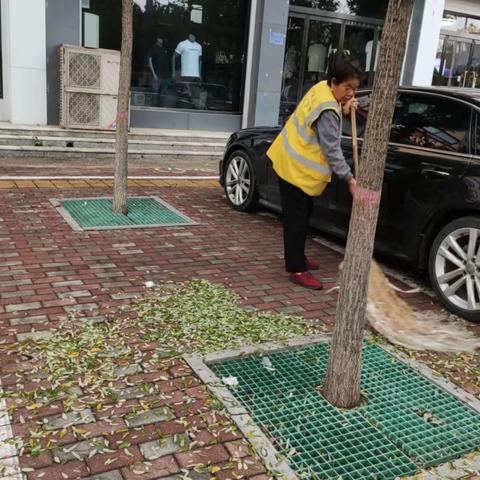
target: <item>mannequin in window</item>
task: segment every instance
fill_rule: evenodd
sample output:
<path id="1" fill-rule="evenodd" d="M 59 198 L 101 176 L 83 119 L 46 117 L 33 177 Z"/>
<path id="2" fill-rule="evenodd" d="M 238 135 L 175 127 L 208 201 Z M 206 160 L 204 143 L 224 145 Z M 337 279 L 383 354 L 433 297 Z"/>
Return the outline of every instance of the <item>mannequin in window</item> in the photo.
<path id="1" fill-rule="evenodd" d="M 297 71 L 298 65 L 298 52 L 295 46 L 291 44 L 288 48 L 286 52 L 284 66 L 284 75 L 285 79 L 289 79 L 293 77 Z"/>
<path id="2" fill-rule="evenodd" d="M 377 42 L 375 59 L 373 67 L 373 69 L 371 63 L 373 47 L 373 40 L 369 40 L 366 44 L 365 48 L 366 60 L 366 66 L 365 70 L 366 72 L 375 71 L 377 67 L 378 60 L 381 43 L 380 41 Z"/>
<path id="3" fill-rule="evenodd" d="M 153 90 L 157 92 L 159 95 L 163 95 L 169 87 L 170 81 L 170 77 L 168 57 L 168 51 L 164 44 L 164 40 L 161 38 L 157 38 L 155 43 L 150 50 L 148 54 L 148 66 L 152 76 L 152 80 Z"/>
<path id="4" fill-rule="evenodd" d="M 322 80 L 325 72 L 325 66 L 327 55 L 327 47 L 320 43 L 314 43 L 312 42 L 309 47 L 307 52 L 308 62 L 308 70 L 309 74 L 313 74 L 313 78 L 317 81 Z"/>
<path id="5" fill-rule="evenodd" d="M 177 45 L 172 58 L 172 77 L 176 80 L 176 61 L 179 56 L 181 60 L 181 72 L 180 76 L 183 81 L 197 82 L 201 80 L 202 60 L 202 47 L 196 40 L 195 35 L 189 34 L 188 38 Z"/>

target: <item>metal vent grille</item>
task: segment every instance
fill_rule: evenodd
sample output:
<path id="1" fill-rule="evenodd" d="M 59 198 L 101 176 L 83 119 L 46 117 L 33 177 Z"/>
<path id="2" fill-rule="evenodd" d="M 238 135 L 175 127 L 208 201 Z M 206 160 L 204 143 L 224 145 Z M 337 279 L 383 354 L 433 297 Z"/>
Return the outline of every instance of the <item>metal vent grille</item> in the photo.
<path id="1" fill-rule="evenodd" d="M 69 63 L 68 67 L 69 77 L 69 87 L 73 87 L 95 89 L 101 89 L 101 56 L 97 55 L 71 52 L 69 56 Z"/>
<path id="2" fill-rule="evenodd" d="M 83 125 L 98 126 L 100 123 L 100 97 L 97 95 L 82 93 L 70 93 L 68 96 L 68 103 L 69 123 L 73 125 Z"/>

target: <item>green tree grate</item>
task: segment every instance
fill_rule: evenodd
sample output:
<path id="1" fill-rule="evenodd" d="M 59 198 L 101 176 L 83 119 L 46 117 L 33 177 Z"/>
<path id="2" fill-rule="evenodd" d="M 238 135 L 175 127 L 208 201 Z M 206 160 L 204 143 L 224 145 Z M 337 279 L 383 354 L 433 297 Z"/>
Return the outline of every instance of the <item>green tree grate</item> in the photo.
<path id="1" fill-rule="evenodd" d="M 272 367 L 260 357 L 252 356 L 211 365 L 212 370 L 220 377 L 236 376 L 239 384 L 231 389 L 237 399 L 251 411 L 253 419 L 267 432 L 279 449 L 284 453 L 299 476 L 322 479 L 390 479 L 413 474 L 421 468 L 444 463 L 480 447 L 480 415 L 378 347 L 367 344 L 363 352 L 362 391 L 367 403 L 349 412 L 331 406 L 316 389 L 324 377 L 329 347 L 326 343 L 267 355 Z"/>
<path id="2" fill-rule="evenodd" d="M 195 224 L 193 221 L 157 197 L 133 197 L 128 199 L 128 214 L 126 215 L 112 212 L 112 200 L 108 198 L 92 198 L 80 199 L 52 200 L 53 204 L 60 207 L 60 212 L 76 230 L 146 227 L 151 226 L 177 226 Z"/>

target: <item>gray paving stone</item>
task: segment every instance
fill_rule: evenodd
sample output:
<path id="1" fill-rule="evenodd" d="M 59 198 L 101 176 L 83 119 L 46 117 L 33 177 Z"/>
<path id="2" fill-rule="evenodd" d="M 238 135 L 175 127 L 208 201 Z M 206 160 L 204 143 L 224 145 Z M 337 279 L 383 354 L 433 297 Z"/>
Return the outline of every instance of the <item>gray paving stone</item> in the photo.
<path id="1" fill-rule="evenodd" d="M 276 294 L 278 295 L 271 295 L 262 297 L 262 301 L 266 302 L 266 303 L 278 301 L 281 301 L 285 299 L 285 295 L 280 295 Z"/>
<path id="2" fill-rule="evenodd" d="M 63 299 L 66 298 L 74 298 L 81 297 L 92 296 L 91 292 L 87 290 L 78 290 L 76 291 L 71 291 L 58 294 L 59 298 Z"/>
<path id="3" fill-rule="evenodd" d="M 279 312 L 286 314 L 294 314 L 303 312 L 306 310 L 302 307 L 298 306 L 290 306 L 286 307 L 283 307 L 278 309 Z"/>
<path id="4" fill-rule="evenodd" d="M 29 324 L 38 323 L 43 323 L 48 322 L 48 317 L 45 315 L 40 315 L 36 316 L 29 316 L 27 317 L 10 319 L 10 324 L 13 326 Z"/>
<path id="5" fill-rule="evenodd" d="M 28 273 L 27 270 L 23 269 L 19 269 L 15 270 L 11 270 L 3 272 L 0 273 L 0 277 L 4 276 L 5 277 L 9 276 L 14 277 L 17 275 L 23 275 Z"/>
<path id="6" fill-rule="evenodd" d="M 245 287 L 250 291 L 257 291 L 268 290 L 272 289 L 272 286 L 270 285 L 265 284 L 263 285 L 252 285 Z"/>
<path id="7" fill-rule="evenodd" d="M 65 310 L 69 312 L 74 312 L 94 310 L 98 310 L 98 304 L 94 303 L 87 303 L 85 304 L 80 304 L 68 306 L 65 307 Z"/>
<path id="8" fill-rule="evenodd" d="M 123 480 L 123 476 L 121 474 L 119 470 L 115 470 L 107 472 L 88 477 L 87 477 L 82 480 Z"/>
<path id="9" fill-rule="evenodd" d="M 54 277 L 61 276 L 63 277 L 76 275 L 74 274 L 77 273 L 73 270 L 61 270 L 63 271 L 57 270 L 59 271 L 55 271 L 47 272 L 46 275 L 48 277 Z"/>
<path id="10" fill-rule="evenodd" d="M 137 298 L 138 295 L 139 294 L 131 292 L 133 293 L 124 293 L 112 294 L 111 297 L 112 299 L 117 300 L 132 299 Z"/>
<path id="11" fill-rule="evenodd" d="M 9 292 L 2 292 L 2 294 L 1 294 L 3 298 L 10 298 L 26 296 L 31 296 L 35 295 L 35 291 L 33 290 L 19 290 L 21 291 Z"/>
<path id="12" fill-rule="evenodd" d="M 104 453 L 107 448 L 106 442 L 104 437 L 97 437 L 70 445 L 52 450 L 52 453 L 55 463 L 65 463 L 72 460 L 78 460 L 86 458 L 96 453 Z"/>
<path id="13" fill-rule="evenodd" d="M 47 340 L 53 335 L 53 331 L 49 330 L 45 330 L 43 331 L 26 332 L 22 333 L 16 334 L 17 340 L 21 342 L 24 341 L 28 340 L 37 341 Z"/>
<path id="14" fill-rule="evenodd" d="M 28 310 L 32 310 L 41 308 L 41 303 L 39 302 L 31 302 L 27 303 L 15 304 L 6 305 L 5 310 L 9 313 Z"/>
<path id="15" fill-rule="evenodd" d="M 213 477 L 210 473 L 206 472 L 198 472 L 191 470 L 193 471 L 189 471 L 187 475 L 175 475 L 166 477 L 162 477 L 162 478 L 157 480 L 186 480 L 187 478 L 193 480 L 209 480 Z"/>
<path id="16" fill-rule="evenodd" d="M 5 258 L 18 257 L 19 255 L 19 253 L 12 252 L 10 253 L 2 253 L 0 254 L 0 258 Z"/>
<path id="17" fill-rule="evenodd" d="M 110 263 L 107 263 L 103 264 L 95 264 L 89 265 L 89 268 L 92 269 L 105 269 L 116 268 L 117 266 L 116 264 Z"/>
<path id="18" fill-rule="evenodd" d="M 114 375 L 117 376 L 124 376 L 133 375 L 140 372 L 142 370 L 141 369 L 140 365 L 136 364 L 132 364 L 126 367 L 118 367 L 114 369 Z"/>
<path id="19" fill-rule="evenodd" d="M 177 435 L 176 437 L 172 436 L 163 438 L 160 440 L 151 441 L 140 444 L 140 449 L 145 459 L 152 460 L 184 450 L 188 445 L 188 437 L 185 435 Z"/>
<path id="20" fill-rule="evenodd" d="M 29 279 L 24 279 L 20 280 L 5 281 L 0 282 L 0 286 L 4 287 L 13 286 L 31 285 L 32 283 L 33 282 Z"/>
<path id="21" fill-rule="evenodd" d="M 170 409 L 164 407 L 155 409 L 128 417 L 125 419 L 127 424 L 130 428 L 140 427 L 149 424 L 173 419 L 174 417 Z"/>
<path id="22" fill-rule="evenodd" d="M 83 285 L 83 281 L 81 280 L 71 280 L 67 281 L 53 282 L 52 285 L 55 289 L 57 287 L 72 286 L 76 286 Z"/>
<path id="23" fill-rule="evenodd" d="M 122 272 L 102 272 L 98 273 L 94 273 L 97 278 L 114 278 L 123 277 L 126 275 Z"/>
<path id="24" fill-rule="evenodd" d="M 110 282 L 102 283 L 102 287 L 105 288 L 113 288 L 128 287 L 132 286 L 132 283 L 127 281 L 122 281 L 124 282 Z"/>
<path id="25" fill-rule="evenodd" d="M 19 463 L 18 457 L 13 457 L 0 459 L 0 480 L 22 480 L 23 478 L 22 472 Z"/>
<path id="26" fill-rule="evenodd" d="M 70 412 L 52 416 L 43 419 L 43 426 L 44 430 L 50 431 L 60 429 L 68 426 L 95 422 L 95 418 L 93 414 L 90 409 L 86 409 L 76 412 Z"/>

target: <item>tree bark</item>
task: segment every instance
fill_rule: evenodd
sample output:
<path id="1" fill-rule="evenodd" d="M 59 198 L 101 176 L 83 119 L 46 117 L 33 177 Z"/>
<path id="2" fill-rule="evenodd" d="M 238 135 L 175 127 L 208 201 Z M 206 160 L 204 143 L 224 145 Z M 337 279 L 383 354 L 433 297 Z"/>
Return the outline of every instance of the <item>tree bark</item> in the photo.
<path id="1" fill-rule="evenodd" d="M 358 184 L 354 199 L 344 263 L 341 274 L 336 323 L 323 390 L 324 397 L 335 406 L 342 408 L 352 408 L 361 404 L 361 393 L 360 389 L 362 345 L 364 330 L 370 269 L 389 138 L 406 44 L 409 26 L 414 0 L 390 0 L 383 32 L 378 67 L 375 77 L 372 100 L 368 118 L 360 165 L 360 172 L 356 172 Z"/>
<path id="2" fill-rule="evenodd" d="M 122 37 L 120 63 L 120 73 L 117 110 L 116 127 L 116 142 L 113 205 L 113 211 L 119 213 L 128 214 L 127 199 L 128 165 L 128 118 L 130 98 L 133 33 L 133 0 L 122 0 Z"/>

